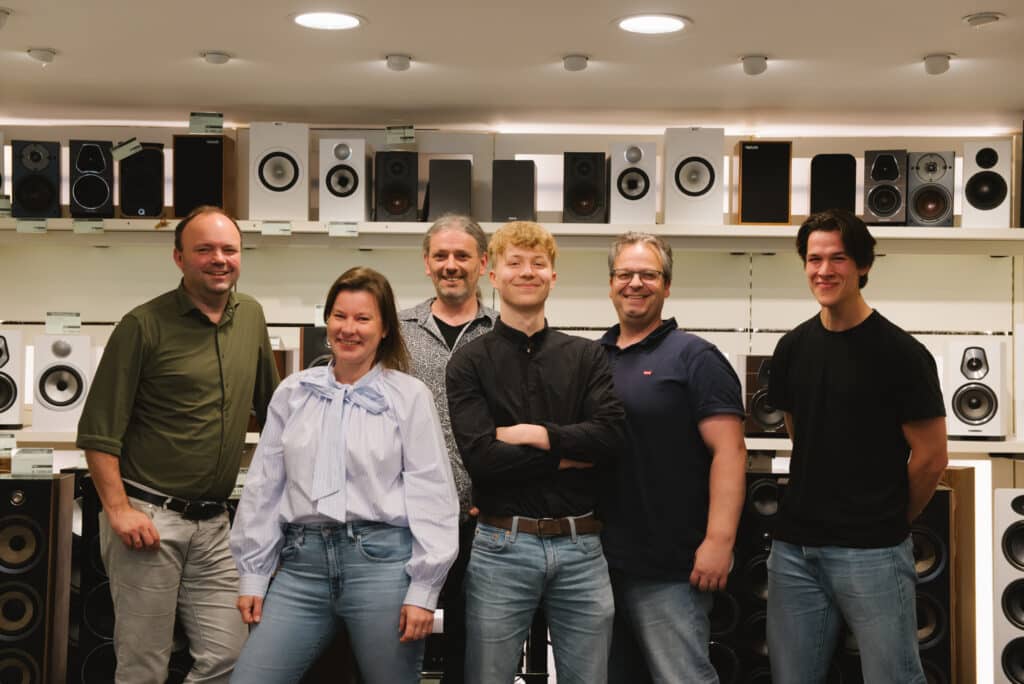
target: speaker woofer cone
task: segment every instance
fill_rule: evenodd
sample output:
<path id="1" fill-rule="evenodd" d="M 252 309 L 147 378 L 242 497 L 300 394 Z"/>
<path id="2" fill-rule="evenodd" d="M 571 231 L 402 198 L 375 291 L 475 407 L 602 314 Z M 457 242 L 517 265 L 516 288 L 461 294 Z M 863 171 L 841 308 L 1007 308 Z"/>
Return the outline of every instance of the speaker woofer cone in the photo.
<path id="1" fill-rule="evenodd" d="M 383 207 L 387 214 L 394 216 L 404 216 L 412 207 L 410 200 L 406 191 L 406 187 L 401 185 L 391 185 L 382 189 Z"/>
<path id="2" fill-rule="evenodd" d="M 81 669 L 81 679 L 82 683 L 113 684 L 117 661 L 112 642 L 106 642 L 96 647 L 83 657 Z"/>
<path id="3" fill-rule="evenodd" d="M 895 215 L 902 206 L 902 194 L 895 186 L 889 185 L 880 185 L 871 189 L 868 195 L 867 202 L 869 210 L 878 217 L 887 217 Z"/>
<path id="4" fill-rule="evenodd" d="M 748 598 L 761 602 L 766 602 L 768 595 L 768 582 L 767 559 L 767 555 L 758 555 L 751 559 L 743 568 L 743 583 L 748 593 Z"/>
<path id="5" fill-rule="evenodd" d="M 712 609 L 709 617 L 710 623 L 710 632 L 712 639 L 730 636 L 735 632 L 740 623 L 742 612 L 737 600 L 732 595 L 725 591 L 718 591 L 713 594 L 713 600 Z"/>
<path id="6" fill-rule="evenodd" d="M 917 630 L 918 645 L 920 650 L 926 650 L 935 646 L 944 640 L 948 631 L 948 617 L 945 611 L 934 598 L 926 594 L 918 593 L 916 598 Z"/>
<path id="7" fill-rule="evenodd" d="M 109 585 L 109 581 L 104 581 L 91 589 L 83 600 L 82 623 L 92 634 L 104 639 L 112 639 L 114 635 L 114 625 L 115 619 Z"/>
<path id="8" fill-rule="evenodd" d="M 1024 521 L 1018 521 L 1007 527 L 1003 534 L 1001 546 L 1004 557 L 1007 561 L 1017 569 L 1024 571 Z"/>
<path id="9" fill-rule="evenodd" d="M 1024 684 L 1024 637 L 1017 637 L 1008 643 L 1004 648 L 1001 655 L 1001 663 L 1003 671 L 1007 678 L 1014 684 Z"/>
<path id="10" fill-rule="evenodd" d="M 329 192 L 336 197 L 343 198 L 353 195 L 356 191 L 359 185 L 359 174 L 351 167 L 344 164 L 339 164 L 331 168 L 328 173 L 326 181 L 326 186 Z"/>
<path id="11" fill-rule="evenodd" d="M 0 650 L 0 681 L 4 684 L 37 684 L 41 682 L 38 665 L 26 652 L 12 649 Z"/>
<path id="12" fill-rule="evenodd" d="M 643 198 L 648 192 L 650 188 L 650 180 L 648 174 L 641 169 L 633 167 L 625 169 L 621 172 L 617 180 L 618 193 L 625 199 L 634 201 Z"/>
<path id="13" fill-rule="evenodd" d="M 569 205 L 575 215 L 581 217 L 588 217 L 597 213 L 599 205 L 599 190 L 591 184 L 579 184 L 569 190 Z"/>
<path id="14" fill-rule="evenodd" d="M 262 185 L 267 189 L 274 192 L 284 192 L 292 188 L 298 181 L 300 174 L 299 164 L 294 157 L 284 151 L 277 151 L 266 154 L 261 158 L 258 168 L 258 177 Z"/>
<path id="15" fill-rule="evenodd" d="M 719 678 L 720 684 L 738 684 L 742 668 L 740 660 L 734 650 L 724 643 L 712 640 L 709 644 L 709 659 Z"/>
<path id="16" fill-rule="evenodd" d="M 966 183 L 964 196 L 971 206 L 981 210 L 991 210 L 1000 206 L 1007 197 L 1008 187 L 1004 178 L 998 173 L 991 171 L 982 171 L 972 176 Z"/>
<path id="17" fill-rule="evenodd" d="M 0 592 L 0 641 L 17 641 L 23 639 L 35 630 L 42 621 L 44 615 L 42 609 L 43 605 L 35 591 L 27 585 L 19 584 L 7 584 Z"/>
<path id="18" fill-rule="evenodd" d="M 945 570 L 947 559 L 946 546 L 934 532 L 922 527 L 912 527 L 911 534 L 913 549 L 913 554 L 918 584 L 929 582 Z"/>
<path id="19" fill-rule="evenodd" d="M 32 175 L 21 178 L 14 190 L 14 197 L 19 204 L 32 211 L 41 211 L 49 209 L 57 196 L 57 191 L 53 184 L 45 177 L 38 175 Z"/>
<path id="20" fill-rule="evenodd" d="M 995 416 L 998 409 L 998 400 L 992 389 L 986 385 L 979 383 L 969 383 L 958 388 L 954 394 L 951 404 L 955 415 L 959 420 L 969 425 L 976 426 L 982 425 L 992 420 Z"/>
<path id="21" fill-rule="evenodd" d="M 947 219 L 952 213 L 952 199 L 946 189 L 937 185 L 927 185 L 916 188 L 911 199 L 911 206 L 914 217 L 922 223 L 940 223 Z"/>
<path id="22" fill-rule="evenodd" d="M 86 174 L 76 179 L 71 189 L 72 198 L 78 205 L 87 210 L 96 210 L 100 208 L 111 200 L 111 189 L 108 183 L 101 176 L 93 174 Z"/>
<path id="23" fill-rule="evenodd" d="M 689 157 L 684 159 L 677 165 L 674 176 L 676 187 L 687 196 L 696 197 L 702 196 L 711 190 L 715 183 L 715 172 L 711 162 L 701 157 Z"/>
<path id="24" fill-rule="evenodd" d="M 768 390 L 765 388 L 761 388 L 751 397 L 751 417 L 764 429 L 768 431 L 775 431 L 781 429 L 784 424 L 784 412 L 780 411 L 769 404 L 768 399 Z"/>
<path id="25" fill-rule="evenodd" d="M 36 523 L 29 518 L 21 516 L 11 516 L 0 520 L 0 573 L 15 574 L 26 572 L 36 565 L 43 557 L 44 544 L 41 530 Z"/>
<path id="26" fill-rule="evenodd" d="M 1024 579 L 1017 579 L 1008 585 L 1003 591 L 1001 599 L 1002 610 L 1005 617 L 1015 626 L 1019 629 L 1024 629 Z"/>
<path id="27" fill-rule="evenodd" d="M 748 487 L 748 506 L 753 513 L 761 517 L 770 517 L 776 515 L 778 511 L 780 498 L 779 488 L 775 479 L 758 479 Z"/>
<path id="28" fill-rule="evenodd" d="M 0 413 L 5 412 L 13 406 L 18 398 L 17 385 L 13 378 L 8 374 L 0 372 Z"/>
<path id="29" fill-rule="evenodd" d="M 768 649 L 766 629 L 767 625 L 767 614 L 763 611 L 759 611 L 748 618 L 744 623 L 742 629 L 743 637 L 743 641 L 750 654 L 757 656 L 764 657 L 768 657 Z"/>
<path id="30" fill-rule="evenodd" d="M 75 405 L 83 396 L 85 383 L 81 373 L 76 368 L 66 365 L 55 365 L 44 370 L 40 377 L 38 385 L 38 398 L 53 408 L 69 408 Z"/>

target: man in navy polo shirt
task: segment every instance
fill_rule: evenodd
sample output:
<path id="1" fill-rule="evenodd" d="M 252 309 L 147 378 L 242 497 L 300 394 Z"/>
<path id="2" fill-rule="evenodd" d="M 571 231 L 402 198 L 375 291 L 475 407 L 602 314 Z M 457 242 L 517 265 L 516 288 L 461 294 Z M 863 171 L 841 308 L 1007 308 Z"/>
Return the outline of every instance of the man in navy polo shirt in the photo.
<path id="1" fill-rule="evenodd" d="M 605 526 L 602 538 L 615 596 L 615 620 L 609 664 L 609 683 L 667 682 L 708 683 L 719 682 L 708 653 L 712 592 L 725 588 L 745 489 L 746 453 L 742 428 L 743 410 L 739 380 L 729 363 L 714 345 L 699 337 L 679 330 L 674 319 L 660 318 L 672 279 L 672 249 L 655 235 L 630 232 L 618 238 L 609 250 L 610 297 L 620 320 L 600 340 L 613 367 L 615 390 L 626 406 L 631 454 L 609 481 L 603 511 Z"/>

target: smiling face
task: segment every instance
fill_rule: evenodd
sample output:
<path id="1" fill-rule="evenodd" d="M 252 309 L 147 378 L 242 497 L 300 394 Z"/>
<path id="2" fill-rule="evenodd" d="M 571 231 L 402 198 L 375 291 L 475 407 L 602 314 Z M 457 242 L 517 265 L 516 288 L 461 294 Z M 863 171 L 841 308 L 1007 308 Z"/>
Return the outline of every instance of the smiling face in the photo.
<path id="1" fill-rule="evenodd" d="M 479 254 L 477 242 L 466 232 L 457 229 L 442 230 L 431 237 L 428 251 L 424 258 L 426 273 L 433 281 L 438 298 L 448 304 L 455 305 L 461 304 L 476 295 L 477 284 L 486 267 L 487 254 Z"/>
<path id="2" fill-rule="evenodd" d="M 181 234 L 182 249 L 173 251 L 174 261 L 182 272 L 185 290 L 193 296 L 206 301 L 225 298 L 238 280 L 241 266 L 241 237 L 235 225 L 223 214 L 213 212 L 198 215 L 189 222 Z"/>
<path id="3" fill-rule="evenodd" d="M 660 322 L 665 298 L 670 295 L 670 288 L 662 274 L 663 266 L 656 250 L 650 245 L 642 243 L 634 243 L 623 248 L 615 258 L 612 275 L 610 279 L 610 297 L 619 319 L 621 326 L 635 330 L 641 330 L 657 326 Z"/>
<path id="4" fill-rule="evenodd" d="M 326 322 L 328 339 L 335 362 L 336 374 L 342 374 L 347 378 L 359 378 L 373 367 L 381 340 L 387 335 L 376 299 L 370 292 L 359 290 L 343 290 L 338 293 Z"/>
<path id="5" fill-rule="evenodd" d="M 498 292 L 503 305 L 522 312 L 532 312 L 542 309 L 557 276 L 553 269 L 553 265 L 546 251 L 510 245 L 501 253 L 496 255 L 489 277 L 492 284 Z"/>
<path id="6" fill-rule="evenodd" d="M 846 252 L 839 231 L 831 231 L 817 230 L 808 235 L 805 271 L 810 289 L 815 298 L 823 308 L 840 310 L 859 300 L 861 296 L 859 282 L 860 277 L 868 273 L 869 267 L 860 268 Z"/>

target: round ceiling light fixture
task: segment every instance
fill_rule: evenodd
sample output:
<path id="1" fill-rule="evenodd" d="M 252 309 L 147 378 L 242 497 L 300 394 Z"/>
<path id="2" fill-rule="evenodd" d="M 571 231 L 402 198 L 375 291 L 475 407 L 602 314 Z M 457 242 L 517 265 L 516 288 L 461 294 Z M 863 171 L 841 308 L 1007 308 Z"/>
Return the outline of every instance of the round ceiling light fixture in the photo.
<path id="1" fill-rule="evenodd" d="M 324 30 L 343 30 L 355 28 L 361 25 L 363 21 L 360 17 L 351 14 L 336 12 L 311 12 L 295 15 L 294 23 L 306 28 Z"/>
<path id="2" fill-rule="evenodd" d="M 618 28 L 628 32 L 652 35 L 678 32 L 694 23 L 689 18 L 677 15 L 663 14 L 642 14 L 628 16 L 617 21 Z"/>
<path id="3" fill-rule="evenodd" d="M 952 55 L 948 53 L 940 53 L 928 55 L 923 58 L 924 68 L 927 74 L 932 75 L 939 75 L 948 71 L 950 67 L 950 59 Z"/>
<path id="4" fill-rule="evenodd" d="M 579 54 L 571 54 L 563 57 L 563 68 L 567 71 L 573 72 L 585 70 L 588 66 L 589 58 L 588 56 Z"/>
<path id="5" fill-rule="evenodd" d="M 765 72 L 767 68 L 767 57 L 763 55 L 749 55 L 741 58 L 742 65 L 744 73 L 751 76 L 755 76 Z"/>
<path id="6" fill-rule="evenodd" d="M 411 64 L 411 58 L 409 55 L 397 54 L 391 54 L 386 56 L 386 65 L 389 70 L 396 71 L 405 71 L 409 69 Z"/>
<path id="7" fill-rule="evenodd" d="M 968 14 L 961 19 L 972 28 L 980 28 L 987 25 L 995 23 L 1006 17 L 1006 15 L 1000 12 L 988 11 L 982 11 Z"/>
<path id="8" fill-rule="evenodd" d="M 231 55 L 222 51 L 205 51 L 200 53 L 200 55 L 208 64 L 219 65 L 225 64 L 230 61 Z"/>
<path id="9" fill-rule="evenodd" d="M 53 62 L 57 54 L 56 50 L 49 48 L 31 48 L 27 50 L 27 54 L 34 59 L 42 63 L 44 66 Z"/>

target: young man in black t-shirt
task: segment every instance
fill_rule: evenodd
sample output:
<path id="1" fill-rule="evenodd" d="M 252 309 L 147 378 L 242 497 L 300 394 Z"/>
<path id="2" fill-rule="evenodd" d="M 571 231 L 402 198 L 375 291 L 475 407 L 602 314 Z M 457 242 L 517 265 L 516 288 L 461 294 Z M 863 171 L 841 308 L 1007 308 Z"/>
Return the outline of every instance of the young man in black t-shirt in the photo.
<path id="1" fill-rule="evenodd" d="M 798 232 L 797 245 L 812 294 L 821 306 L 819 313 L 784 336 L 777 345 L 772 362 L 768 401 L 783 411 L 793 444 L 789 486 L 781 505 L 769 562 L 768 637 L 773 679 L 778 682 L 824 683 L 843 619 L 857 640 L 865 682 L 925 683 L 917 650 L 915 602 L 916 576 L 908 525 L 927 504 L 947 462 L 945 412 L 934 359 L 922 344 L 868 306 L 861 293 L 873 262 L 875 242 L 862 221 L 848 211 L 830 210 L 809 217 Z"/>

